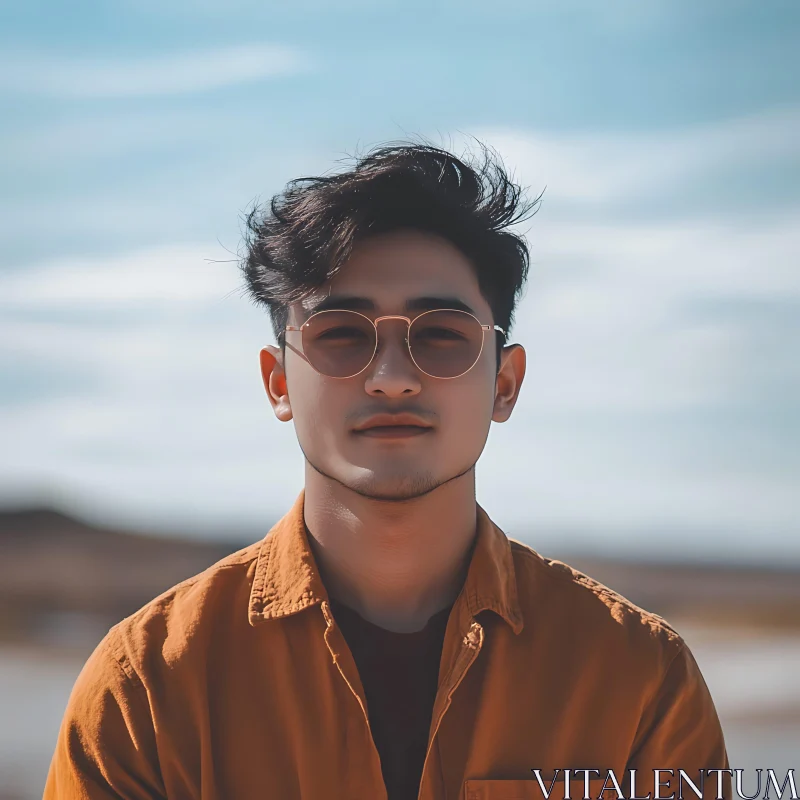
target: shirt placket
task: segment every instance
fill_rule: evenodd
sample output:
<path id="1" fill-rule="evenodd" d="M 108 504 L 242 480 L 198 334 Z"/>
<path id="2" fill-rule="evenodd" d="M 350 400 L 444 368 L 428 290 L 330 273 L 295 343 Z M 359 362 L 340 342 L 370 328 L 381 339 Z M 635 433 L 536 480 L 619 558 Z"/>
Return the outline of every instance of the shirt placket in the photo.
<path id="1" fill-rule="evenodd" d="M 417 800 L 441 800 L 431 773 L 431 755 L 441 722 L 452 701 L 453 694 L 478 656 L 484 640 L 484 628 L 473 619 L 467 632 L 462 639 L 461 645 L 452 667 L 437 692 L 433 710 L 431 732 L 424 762 Z M 321 607 L 326 622 L 325 641 L 336 667 L 361 708 L 365 724 L 369 745 L 371 770 L 364 777 L 364 783 L 356 787 L 347 787 L 348 792 L 353 792 L 353 796 L 368 796 L 377 800 L 388 800 L 380 764 L 380 756 L 374 743 L 365 699 L 357 687 L 361 685 L 360 678 L 349 670 L 354 664 L 353 659 L 342 659 L 342 644 L 346 645 L 340 630 L 336 625 L 328 603 L 323 600 Z"/>
<path id="2" fill-rule="evenodd" d="M 434 705 L 431 732 L 424 762 L 418 795 L 418 800 L 441 800 L 441 795 L 437 790 L 437 783 L 433 780 L 431 755 L 441 722 L 452 701 L 453 694 L 478 656 L 484 641 L 484 628 L 473 619 L 469 628 L 462 640 L 458 654 L 449 673 L 439 688 Z"/>
<path id="3" fill-rule="evenodd" d="M 340 629 L 336 625 L 328 603 L 323 600 L 321 607 L 326 624 L 324 639 L 334 663 L 347 686 L 357 701 L 361 709 L 366 727 L 366 736 L 369 755 L 367 768 L 360 762 L 358 771 L 351 769 L 348 774 L 358 776 L 358 785 L 343 787 L 335 787 L 335 791 L 347 790 L 342 796 L 353 797 L 368 797 L 377 800 L 388 800 L 382 773 L 379 754 L 372 735 L 366 702 L 363 694 L 359 689 L 361 682 L 357 674 L 352 656 L 348 659 L 343 658 L 343 652 L 347 647 Z M 350 754 L 351 762 L 357 759 L 354 754 Z"/>

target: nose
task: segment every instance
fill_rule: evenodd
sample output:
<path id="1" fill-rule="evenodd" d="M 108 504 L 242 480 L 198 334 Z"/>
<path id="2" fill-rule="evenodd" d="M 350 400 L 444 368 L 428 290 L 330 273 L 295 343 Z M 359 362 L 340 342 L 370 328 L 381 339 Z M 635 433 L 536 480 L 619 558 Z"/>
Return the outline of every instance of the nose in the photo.
<path id="1" fill-rule="evenodd" d="M 367 370 L 365 389 L 370 394 L 377 395 L 381 394 L 392 397 L 417 394 L 421 389 L 421 374 L 411 359 L 406 339 L 408 332 L 408 325 L 401 320 L 386 320 L 379 323 L 378 344 L 374 358 Z"/>

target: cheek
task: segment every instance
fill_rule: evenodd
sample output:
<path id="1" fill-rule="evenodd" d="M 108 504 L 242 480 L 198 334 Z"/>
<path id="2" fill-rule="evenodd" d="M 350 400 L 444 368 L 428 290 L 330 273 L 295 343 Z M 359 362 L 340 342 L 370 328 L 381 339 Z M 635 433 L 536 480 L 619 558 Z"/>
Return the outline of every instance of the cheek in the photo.
<path id="1" fill-rule="evenodd" d="M 319 449 L 338 436 L 344 425 L 346 406 L 345 400 L 338 386 L 329 385 L 331 379 L 327 380 L 315 375 L 301 375 L 295 375 L 296 380 L 289 383 L 289 394 L 297 434 L 305 448 Z"/>
<path id="2" fill-rule="evenodd" d="M 455 446 L 461 445 L 462 449 L 473 449 L 477 443 L 481 443 L 485 441 L 489 429 L 494 403 L 493 383 L 488 384 L 485 376 L 478 374 L 462 381 L 458 379 L 452 389 L 452 393 L 442 406 L 443 422 L 448 436 Z"/>
<path id="3" fill-rule="evenodd" d="M 489 425 L 494 406 L 496 391 L 496 373 L 494 367 L 493 354 L 484 353 L 480 361 L 468 374 L 455 381 L 458 386 L 452 388 L 457 389 L 460 409 L 463 416 L 468 415 L 473 425 L 481 428 Z"/>

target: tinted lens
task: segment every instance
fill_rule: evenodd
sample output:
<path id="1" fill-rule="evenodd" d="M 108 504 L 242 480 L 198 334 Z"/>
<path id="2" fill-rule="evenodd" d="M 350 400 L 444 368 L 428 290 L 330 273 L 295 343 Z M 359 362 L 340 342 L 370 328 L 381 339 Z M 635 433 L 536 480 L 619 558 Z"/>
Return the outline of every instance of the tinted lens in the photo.
<path id="1" fill-rule="evenodd" d="M 483 330 L 478 320 L 468 313 L 454 310 L 437 310 L 422 314 L 413 321 L 410 330 L 410 349 L 414 360 L 420 369 L 432 376 L 442 378 L 457 377 L 466 372 L 475 364 L 482 350 L 483 338 Z"/>
<path id="2" fill-rule="evenodd" d="M 332 377 L 343 378 L 356 375 L 367 366 L 375 351 L 375 330 L 370 320 L 354 312 L 333 310 L 320 312 L 312 317 L 303 329 L 303 350 L 310 363 L 322 374 Z"/>

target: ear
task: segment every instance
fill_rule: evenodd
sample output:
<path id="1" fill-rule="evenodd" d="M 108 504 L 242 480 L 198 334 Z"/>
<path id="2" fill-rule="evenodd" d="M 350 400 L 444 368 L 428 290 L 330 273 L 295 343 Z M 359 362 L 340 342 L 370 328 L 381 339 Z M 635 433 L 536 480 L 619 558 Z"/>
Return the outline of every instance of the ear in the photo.
<path id="1" fill-rule="evenodd" d="M 492 421 L 501 422 L 508 420 L 517 401 L 526 370 L 526 354 L 522 345 L 515 344 L 503 347 L 501 354 L 501 365 L 497 375 L 494 406 L 493 410 Z"/>
<path id="2" fill-rule="evenodd" d="M 283 354 L 279 348 L 268 344 L 260 352 L 260 366 L 263 384 L 269 400 L 278 419 L 285 422 L 292 419 L 292 414 L 284 365 Z"/>

